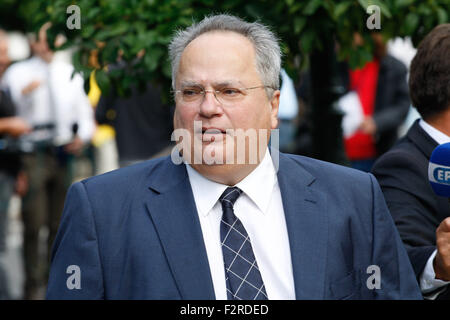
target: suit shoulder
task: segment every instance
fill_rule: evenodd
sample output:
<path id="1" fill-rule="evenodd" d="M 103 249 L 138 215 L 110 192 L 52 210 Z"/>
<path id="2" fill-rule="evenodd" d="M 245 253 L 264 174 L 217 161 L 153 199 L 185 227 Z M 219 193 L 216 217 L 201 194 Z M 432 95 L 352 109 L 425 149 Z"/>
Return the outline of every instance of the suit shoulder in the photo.
<path id="1" fill-rule="evenodd" d="M 119 190 L 124 191 L 129 190 L 132 186 L 141 184 L 143 180 L 148 178 L 154 170 L 160 166 L 165 162 L 167 157 L 163 157 L 146 161 L 126 167 L 118 169 L 105 173 L 82 180 L 81 182 L 89 191 L 102 190 Z"/>
<path id="2" fill-rule="evenodd" d="M 290 159 L 296 162 L 314 176 L 319 179 L 324 180 L 328 182 L 333 181 L 342 181 L 342 179 L 349 180 L 350 178 L 350 181 L 354 180 L 362 182 L 364 181 L 368 182 L 368 177 L 369 175 L 365 172 L 341 165 L 312 158 L 296 155 L 290 154 L 286 154 Z"/>
<path id="3" fill-rule="evenodd" d="M 399 72 L 403 72 L 405 73 L 407 72 L 407 68 L 405 64 L 403 62 L 391 55 L 387 55 L 383 58 L 386 59 L 387 65 L 391 68 Z"/>
<path id="4" fill-rule="evenodd" d="M 330 217 L 334 220 L 345 219 L 349 217 L 355 217 L 360 221 L 365 220 L 369 225 L 371 220 L 374 200 L 380 193 L 376 179 L 369 173 L 336 164 L 301 156 L 290 156 L 288 157 L 304 169 L 300 169 L 294 175 L 294 166 L 291 166 L 290 171 L 281 174 L 287 174 L 296 180 L 304 179 L 304 175 L 310 174 L 313 178 L 304 180 L 310 189 L 310 190 L 322 195 L 327 200 L 326 203 L 333 212 L 339 212 L 336 216 Z M 280 171 L 283 170 L 280 166 Z"/>
<path id="5" fill-rule="evenodd" d="M 413 165 L 420 161 L 423 162 L 427 160 L 421 152 L 417 148 L 413 143 L 406 139 L 402 139 L 388 151 L 381 156 L 375 163 L 372 171 L 377 171 L 378 168 L 382 166 L 396 166 L 400 164 L 406 165 L 407 164 Z"/>

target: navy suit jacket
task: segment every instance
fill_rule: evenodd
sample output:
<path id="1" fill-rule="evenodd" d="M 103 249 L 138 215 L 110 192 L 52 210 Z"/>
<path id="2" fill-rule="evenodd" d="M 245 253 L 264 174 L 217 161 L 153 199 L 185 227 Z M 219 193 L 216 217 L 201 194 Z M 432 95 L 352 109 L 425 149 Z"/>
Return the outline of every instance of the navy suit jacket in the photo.
<path id="1" fill-rule="evenodd" d="M 47 292 L 48 299 L 216 299 L 195 203 L 185 166 L 173 164 L 169 157 L 149 161 L 74 183 L 68 193 L 60 227 L 53 247 L 51 268 Z M 407 255 L 388 210 L 378 184 L 372 175 L 337 165 L 299 156 L 280 154 L 278 177 L 287 226 L 292 261 L 296 299 L 421 299 L 421 294 Z M 373 272 L 366 269 L 373 264 L 380 268 L 381 289 L 371 289 L 366 285 Z M 71 264 L 79 267 L 80 290 L 66 285 L 73 279 L 70 269 Z"/>

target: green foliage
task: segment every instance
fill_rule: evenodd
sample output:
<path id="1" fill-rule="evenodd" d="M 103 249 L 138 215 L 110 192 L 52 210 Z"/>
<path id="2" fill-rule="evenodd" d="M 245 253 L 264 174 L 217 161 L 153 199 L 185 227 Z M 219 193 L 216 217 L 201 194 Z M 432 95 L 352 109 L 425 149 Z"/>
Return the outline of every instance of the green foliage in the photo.
<path id="1" fill-rule="evenodd" d="M 67 38 L 66 46 L 76 46 L 78 51 L 74 58 L 75 67 L 86 78 L 95 67 L 88 63 L 91 50 L 98 49 L 98 68 L 103 69 L 95 74 L 102 90 L 107 90 L 112 84 L 121 93 L 127 94 L 129 84 L 144 82 L 148 80 L 163 84 L 165 92 L 169 92 L 170 80 L 170 69 L 167 53 L 167 46 L 175 30 L 190 25 L 193 20 L 198 21 L 206 14 L 228 12 L 249 20 L 258 20 L 270 26 L 281 39 L 284 53 L 284 66 L 290 74 L 294 75 L 299 66 L 298 61 L 305 65 L 309 54 L 323 47 L 323 39 L 330 35 L 339 43 L 339 59 L 349 59 L 351 67 L 359 66 L 372 57 L 371 31 L 367 29 L 366 22 L 369 16 L 365 9 L 370 5 L 378 5 L 381 10 L 381 31 L 386 39 L 396 36 L 410 36 L 416 45 L 435 25 L 449 21 L 450 0 L 303 0 L 280 0 L 276 1 L 262 0 L 119 0 L 36 0 L 28 1 L 20 0 L 29 7 L 27 17 L 33 21 L 30 25 L 37 26 L 49 20 L 54 24 L 48 34 L 52 40 L 57 33 L 63 33 Z M 108 73 L 103 70 L 107 65 L 115 62 L 119 51 L 123 51 L 123 59 L 131 63 L 141 49 L 145 49 L 146 53 L 143 59 L 126 69 Z M 77 4 L 81 9 L 81 30 L 69 30 L 66 26 L 67 17 L 66 8 L 72 4 Z M 363 46 L 353 46 L 353 36 L 355 32 L 359 32 L 364 40 Z M 6 2 L 14 2 L 10 0 L 2 0 Z"/>
<path id="2" fill-rule="evenodd" d="M 0 0 L 0 28 L 8 30 L 18 30 L 24 32 L 32 30 L 36 27 L 35 22 L 39 23 L 46 14 L 45 5 L 45 1 L 25 0 Z"/>

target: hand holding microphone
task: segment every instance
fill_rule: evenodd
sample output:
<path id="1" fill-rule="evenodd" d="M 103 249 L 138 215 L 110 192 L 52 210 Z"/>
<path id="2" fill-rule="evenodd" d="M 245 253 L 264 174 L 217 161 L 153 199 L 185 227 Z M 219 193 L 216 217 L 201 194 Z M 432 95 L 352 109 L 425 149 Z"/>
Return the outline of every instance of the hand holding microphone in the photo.
<path id="1" fill-rule="evenodd" d="M 434 150 L 430 159 L 428 173 L 430 183 L 436 195 L 448 198 L 450 202 L 450 143 L 440 145 Z M 446 281 L 450 281 L 450 217 L 448 217 L 441 222 L 436 231 L 436 241 L 437 253 L 433 265 L 437 279 L 440 279 Z"/>
<path id="2" fill-rule="evenodd" d="M 64 147 L 65 151 L 71 154 L 79 156 L 80 155 L 83 148 L 84 144 L 80 137 L 78 135 L 78 124 L 75 122 L 72 126 L 73 140 Z"/>
<path id="3" fill-rule="evenodd" d="M 435 272 L 435 277 L 442 280 L 446 281 L 450 281 L 450 216 L 442 221 L 436 231 L 436 246 L 438 251 L 434 260 L 433 265 Z"/>

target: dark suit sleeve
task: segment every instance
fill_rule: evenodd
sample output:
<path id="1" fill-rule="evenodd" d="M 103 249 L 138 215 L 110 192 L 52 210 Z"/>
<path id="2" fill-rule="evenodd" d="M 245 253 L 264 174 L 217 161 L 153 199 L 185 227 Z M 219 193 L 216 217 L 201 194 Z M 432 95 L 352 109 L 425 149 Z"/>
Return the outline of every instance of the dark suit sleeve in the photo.
<path id="1" fill-rule="evenodd" d="M 409 110 L 410 104 L 408 85 L 406 77 L 407 73 L 406 67 L 400 61 L 391 61 L 386 67 L 388 72 L 393 72 L 392 78 L 388 78 L 390 83 L 380 85 L 386 86 L 390 86 L 390 88 L 386 88 L 385 93 L 381 93 L 389 95 L 383 99 L 387 104 L 376 110 L 373 117 L 377 127 L 377 134 L 382 134 L 387 131 L 393 130 L 403 123 Z"/>
<path id="2" fill-rule="evenodd" d="M 68 192 L 60 226 L 52 250 L 51 266 L 47 290 L 47 299 L 102 299 L 104 296 L 102 267 L 99 254 L 98 241 L 92 209 L 83 183 L 79 182 L 72 185 Z M 80 288 L 75 288 L 77 273 L 73 268 L 79 268 L 78 277 Z"/>
<path id="3" fill-rule="evenodd" d="M 421 291 L 415 278 L 413 270 L 406 251 L 387 207 L 380 188 L 375 178 L 370 174 L 373 193 L 373 233 L 372 260 L 373 264 L 380 267 L 381 277 L 381 289 L 372 291 L 376 299 L 422 299 Z"/>
<path id="4" fill-rule="evenodd" d="M 428 199 L 430 193 L 427 190 L 428 180 L 421 173 L 421 169 L 415 164 L 414 160 L 410 155 L 399 152 L 392 152 L 381 158 L 375 165 L 372 171 L 378 180 L 390 211 L 402 239 L 405 245 L 416 275 L 418 280 L 430 256 L 435 249 L 435 222 L 429 214 L 431 210 L 430 205 L 434 199 Z"/>

